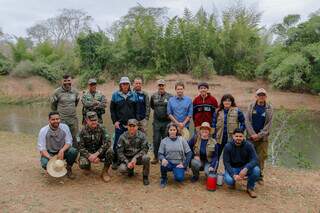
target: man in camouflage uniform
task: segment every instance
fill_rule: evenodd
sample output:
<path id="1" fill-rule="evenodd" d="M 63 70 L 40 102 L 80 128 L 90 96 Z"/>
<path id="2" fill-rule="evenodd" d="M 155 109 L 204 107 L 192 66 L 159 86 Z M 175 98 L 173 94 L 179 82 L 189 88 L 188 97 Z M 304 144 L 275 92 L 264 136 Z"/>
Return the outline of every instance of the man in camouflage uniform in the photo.
<path id="1" fill-rule="evenodd" d="M 146 137 L 144 133 L 138 130 L 138 121 L 135 119 L 128 119 L 128 130 L 120 136 L 118 143 L 118 155 L 120 163 L 119 170 L 122 174 L 128 174 L 129 177 L 132 177 L 134 174 L 134 169 L 136 165 L 143 165 L 143 185 L 149 185 L 149 181 L 148 179 L 150 167 L 150 159 L 147 154 L 149 149 L 148 144 Z"/>
<path id="2" fill-rule="evenodd" d="M 70 75 L 64 75 L 63 77 L 62 84 L 60 87 L 55 90 L 52 96 L 50 101 L 51 103 L 51 109 L 54 111 L 58 111 L 61 117 L 62 124 L 63 123 L 64 123 L 69 126 L 72 135 L 73 141 L 73 146 L 77 147 L 76 134 L 77 136 L 78 128 L 78 120 L 76 112 L 76 108 L 80 99 L 78 91 L 74 88 L 72 86 L 72 79 Z"/>
<path id="3" fill-rule="evenodd" d="M 111 146 L 111 141 L 106 131 L 106 129 L 101 126 L 98 122 L 98 118 L 96 112 L 88 111 L 86 119 L 86 125 L 82 129 L 79 135 L 79 150 L 80 154 L 79 163 L 79 167 L 84 170 L 88 173 L 91 167 L 91 163 L 99 163 L 104 159 L 104 167 L 101 174 L 103 181 L 108 182 L 110 179 L 108 172 L 110 166 L 112 162 L 112 158 L 113 152 Z"/>
<path id="4" fill-rule="evenodd" d="M 92 111 L 96 112 L 98 117 L 99 124 L 103 124 L 103 121 L 102 116 L 105 112 L 106 104 L 106 99 L 104 95 L 99 91 L 97 91 L 97 83 L 96 79 L 89 79 L 88 84 L 88 90 L 84 92 L 83 96 L 81 100 L 83 107 L 82 111 L 83 115 L 83 119 L 82 123 L 85 124 L 85 119 L 87 112 Z"/>
<path id="5" fill-rule="evenodd" d="M 151 107 L 154 111 L 153 132 L 153 145 L 154 159 L 150 162 L 155 165 L 158 161 L 158 152 L 161 140 L 166 137 L 166 130 L 167 126 L 170 122 L 170 120 L 167 114 L 167 104 L 169 100 L 172 96 L 171 94 L 166 92 L 165 89 L 165 82 L 163 79 L 159 79 L 157 83 L 158 83 L 158 91 L 151 96 L 150 105 Z"/>

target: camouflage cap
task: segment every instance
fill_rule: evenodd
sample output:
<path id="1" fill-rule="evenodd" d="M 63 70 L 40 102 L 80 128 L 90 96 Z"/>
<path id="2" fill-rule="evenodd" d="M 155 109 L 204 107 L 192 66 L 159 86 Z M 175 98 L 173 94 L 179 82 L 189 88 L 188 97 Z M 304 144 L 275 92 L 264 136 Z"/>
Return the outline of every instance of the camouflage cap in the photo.
<path id="1" fill-rule="evenodd" d="M 91 84 L 97 84 L 97 80 L 93 78 L 92 78 L 88 80 L 88 84 L 90 85 Z"/>
<path id="2" fill-rule="evenodd" d="M 164 79 L 159 79 L 157 82 L 158 85 L 165 85 L 166 83 Z"/>
<path id="3" fill-rule="evenodd" d="M 137 125 L 138 123 L 139 122 L 135 119 L 129 119 L 128 121 L 128 125 Z"/>
<path id="4" fill-rule="evenodd" d="M 88 113 L 87 111 L 86 118 L 92 121 L 97 120 L 98 120 L 98 118 L 96 112 L 92 111 L 89 111 Z"/>

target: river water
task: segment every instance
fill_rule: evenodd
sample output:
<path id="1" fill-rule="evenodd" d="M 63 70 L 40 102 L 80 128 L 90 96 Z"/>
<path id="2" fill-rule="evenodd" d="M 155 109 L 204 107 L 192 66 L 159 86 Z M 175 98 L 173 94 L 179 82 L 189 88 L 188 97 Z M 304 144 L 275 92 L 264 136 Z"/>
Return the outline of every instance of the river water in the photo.
<path id="1" fill-rule="evenodd" d="M 16 133 L 25 133 L 37 136 L 38 133 L 41 127 L 47 124 L 47 115 L 50 110 L 48 105 L 42 104 L 34 104 L 30 105 L 21 106 L 17 105 L 0 105 L 0 131 L 8 131 Z M 297 154 L 294 158 L 291 154 L 286 152 L 280 156 L 280 163 L 285 166 L 290 167 L 298 167 L 302 162 L 297 160 L 298 152 L 304 158 L 303 162 L 307 161 L 311 166 L 311 168 L 316 169 L 320 169 L 320 125 L 320 116 L 314 117 L 314 114 L 311 114 L 309 118 L 307 118 L 305 122 L 312 122 L 312 126 L 316 129 L 312 131 L 308 131 L 308 137 L 304 140 L 300 139 L 291 144 L 290 152 Z M 105 125 L 110 133 L 113 133 L 113 127 L 111 124 L 110 114 L 108 110 L 106 110 L 106 114 L 104 117 L 104 121 Z M 151 143 L 152 139 L 152 123 L 153 122 L 149 121 L 148 126 L 148 139 Z M 79 121 L 80 125 L 82 117 L 80 107 L 78 107 Z M 152 121 L 152 115 L 150 119 Z"/>

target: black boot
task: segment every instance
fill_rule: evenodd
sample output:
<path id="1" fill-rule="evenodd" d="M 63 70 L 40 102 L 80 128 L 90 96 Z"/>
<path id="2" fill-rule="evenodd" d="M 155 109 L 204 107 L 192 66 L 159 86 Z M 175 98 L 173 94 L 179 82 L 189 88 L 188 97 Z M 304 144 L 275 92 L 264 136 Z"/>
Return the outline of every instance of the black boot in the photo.
<path id="1" fill-rule="evenodd" d="M 149 176 L 143 176 L 143 184 L 145 185 L 149 185 L 150 183 L 148 177 Z"/>

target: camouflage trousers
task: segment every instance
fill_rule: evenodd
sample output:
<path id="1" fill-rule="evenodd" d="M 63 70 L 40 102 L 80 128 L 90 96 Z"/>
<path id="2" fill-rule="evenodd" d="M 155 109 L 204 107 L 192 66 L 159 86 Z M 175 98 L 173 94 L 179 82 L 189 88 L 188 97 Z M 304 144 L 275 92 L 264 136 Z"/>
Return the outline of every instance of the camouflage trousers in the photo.
<path id="1" fill-rule="evenodd" d="M 143 165 L 143 176 L 148 176 L 150 172 L 150 157 L 148 155 L 144 155 L 144 156 L 137 158 L 136 165 Z M 133 173 L 134 171 L 134 169 L 130 169 L 128 168 L 126 163 L 122 162 L 119 167 L 119 172 L 123 174 Z M 133 159 L 127 159 L 130 161 Z"/>
<path id="2" fill-rule="evenodd" d="M 259 165 L 261 172 L 261 177 L 263 177 L 263 172 L 265 165 L 265 161 L 267 160 L 268 156 L 268 144 L 269 146 L 268 140 L 260 139 L 262 140 L 256 141 L 251 141 L 251 142 L 254 146 L 259 159 Z"/>
<path id="3" fill-rule="evenodd" d="M 107 152 L 102 153 L 98 156 L 99 160 L 104 162 L 105 167 L 109 167 L 111 165 L 113 156 L 113 152 L 111 148 L 106 151 Z M 84 169 L 89 170 L 91 167 L 91 162 L 84 156 L 80 155 L 79 161 L 79 165 L 80 169 Z"/>
<path id="4" fill-rule="evenodd" d="M 74 118 L 62 119 L 62 123 L 67 124 L 69 128 L 73 139 L 73 147 L 78 148 L 78 145 L 76 137 L 77 137 L 78 131 L 79 129 L 78 125 L 78 121 L 77 117 Z"/>

